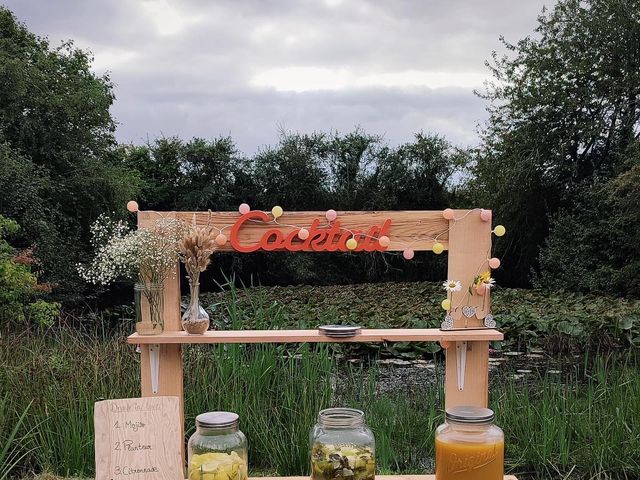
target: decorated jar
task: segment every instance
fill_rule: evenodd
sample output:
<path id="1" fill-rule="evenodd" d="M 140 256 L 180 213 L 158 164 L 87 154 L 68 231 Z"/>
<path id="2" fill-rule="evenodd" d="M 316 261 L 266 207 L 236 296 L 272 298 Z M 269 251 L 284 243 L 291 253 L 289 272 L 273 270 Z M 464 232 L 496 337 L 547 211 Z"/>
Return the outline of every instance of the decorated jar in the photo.
<path id="1" fill-rule="evenodd" d="M 366 426 L 364 413 L 360 410 L 345 408 L 331 408 L 320 411 L 317 421 L 310 434 L 311 454 L 311 480 L 331 480 L 335 479 L 350 480 L 374 480 L 375 474 L 375 442 L 373 432 Z"/>
<path id="2" fill-rule="evenodd" d="M 446 409 L 445 423 L 437 428 L 435 440 L 435 460 L 436 480 L 502 480 L 504 473 L 504 435 L 501 429 L 494 424 L 494 412 L 487 408 L 468 406 L 459 406 Z"/>
<path id="3" fill-rule="evenodd" d="M 188 442 L 188 480 L 248 480 L 248 449 L 246 437 L 239 429 L 239 416 L 231 412 L 209 412 L 201 414 L 196 417 L 196 431 L 190 438 Z"/>

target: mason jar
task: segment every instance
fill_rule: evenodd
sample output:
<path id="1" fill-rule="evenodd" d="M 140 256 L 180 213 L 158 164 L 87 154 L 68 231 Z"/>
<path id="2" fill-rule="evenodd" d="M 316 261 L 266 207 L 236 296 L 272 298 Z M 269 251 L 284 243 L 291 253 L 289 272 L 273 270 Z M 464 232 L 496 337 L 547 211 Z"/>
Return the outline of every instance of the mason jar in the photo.
<path id="1" fill-rule="evenodd" d="M 228 412 L 210 412 L 201 414 L 196 417 L 196 431 L 190 438 L 188 442 L 188 480 L 248 480 L 248 449 L 246 437 L 239 429 L 239 417 L 236 413 Z"/>
<path id="2" fill-rule="evenodd" d="M 311 460 L 311 480 L 330 480 L 334 479 L 349 480 L 375 480 L 375 440 L 372 431 L 366 426 L 364 413 L 359 410 L 347 408 L 331 408 L 320 411 L 317 418 L 317 422 L 310 434 Z"/>
<path id="3" fill-rule="evenodd" d="M 504 435 L 502 430 L 494 424 L 494 412 L 487 408 L 468 406 L 458 406 L 447 409 L 445 413 L 445 423 L 438 427 L 435 438 L 435 460 L 436 480 L 502 480 L 504 473 Z"/>

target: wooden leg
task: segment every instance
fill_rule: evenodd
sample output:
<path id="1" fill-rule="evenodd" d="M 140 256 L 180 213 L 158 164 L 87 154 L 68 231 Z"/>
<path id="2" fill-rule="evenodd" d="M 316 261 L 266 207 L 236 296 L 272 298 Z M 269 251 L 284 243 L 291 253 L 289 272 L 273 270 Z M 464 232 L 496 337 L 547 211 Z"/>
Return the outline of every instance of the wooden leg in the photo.
<path id="1" fill-rule="evenodd" d="M 461 405 L 469 405 L 487 407 L 488 401 L 488 372 L 489 342 L 477 341 L 468 341 L 466 345 L 466 362 L 464 373 L 464 389 L 460 391 L 458 379 L 458 361 L 460 354 L 455 342 L 451 342 L 446 351 L 445 396 L 445 408 Z"/>
<path id="2" fill-rule="evenodd" d="M 159 345 L 158 386 L 157 394 L 153 392 L 152 385 L 151 367 L 149 350 L 151 345 L 142 345 L 141 360 L 141 393 L 143 397 L 160 396 L 174 396 L 178 397 L 180 403 L 181 421 L 181 440 L 183 464 L 185 462 L 184 421 L 183 367 L 182 362 L 181 345 L 169 344 L 163 344 Z"/>

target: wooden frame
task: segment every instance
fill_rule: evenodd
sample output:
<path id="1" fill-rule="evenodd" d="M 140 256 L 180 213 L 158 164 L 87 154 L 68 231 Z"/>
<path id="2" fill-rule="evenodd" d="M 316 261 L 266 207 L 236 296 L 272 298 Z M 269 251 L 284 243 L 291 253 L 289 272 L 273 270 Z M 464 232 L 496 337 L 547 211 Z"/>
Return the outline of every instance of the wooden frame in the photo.
<path id="1" fill-rule="evenodd" d="M 461 281 L 462 289 L 450 295 L 455 331 L 444 331 L 437 329 L 365 330 L 354 338 L 333 340 L 314 330 L 250 331 L 211 331 L 202 336 L 188 335 L 182 331 L 180 323 L 180 282 L 178 273 L 165 281 L 164 298 L 165 333 L 159 335 L 149 336 L 131 335 L 127 342 L 141 345 L 141 388 L 143 397 L 160 395 L 177 396 L 180 400 L 183 417 L 183 380 L 181 346 L 185 343 L 261 343 L 326 342 L 439 341 L 446 350 L 445 406 L 466 405 L 488 406 L 488 366 L 489 342 L 502 339 L 501 332 L 483 328 L 483 319 L 490 310 L 489 295 L 469 295 L 474 276 L 489 269 L 488 262 L 491 252 L 491 223 L 481 220 L 480 209 L 468 210 L 455 210 L 453 220 L 445 220 L 442 211 L 353 212 L 338 212 L 338 218 L 344 227 L 366 231 L 370 225 L 379 225 L 389 218 L 392 222 L 388 236 L 390 240 L 389 251 L 401 251 L 410 246 L 414 251 L 430 250 L 437 241 L 448 251 L 448 279 Z M 237 212 L 168 212 L 138 211 L 138 228 L 147 228 L 160 218 L 173 218 L 200 225 L 212 225 L 227 232 L 240 216 Z M 324 218 L 325 212 L 286 212 L 278 227 L 286 235 L 299 226 L 310 225 L 314 219 Z M 273 224 L 255 222 L 246 225 L 237 237 L 243 242 L 257 242 Z M 154 347 L 159 353 L 157 390 L 153 392 L 151 378 L 151 351 Z M 455 353 L 462 347 L 466 352 L 465 387 L 460 390 L 458 360 L 460 356 Z M 463 315 L 462 306 L 476 307 L 476 314 L 470 318 Z M 228 243 L 220 251 L 234 251 Z M 412 476 L 394 476 L 398 479 L 419 478 Z M 419 476 L 426 479 L 430 476 Z"/>

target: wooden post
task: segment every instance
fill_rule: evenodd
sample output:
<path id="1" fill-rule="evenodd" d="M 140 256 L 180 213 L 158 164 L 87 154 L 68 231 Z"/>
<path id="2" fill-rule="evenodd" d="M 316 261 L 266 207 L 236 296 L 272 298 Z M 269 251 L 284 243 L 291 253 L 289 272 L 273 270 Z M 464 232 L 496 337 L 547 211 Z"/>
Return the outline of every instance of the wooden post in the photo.
<path id="1" fill-rule="evenodd" d="M 454 320 L 454 328 L 473 327 L 482 327 L 484 317 L 490 310 L 489 291 L 484 295 L 478 295 L 471 287 L 475 276 L 489 269 L 488 262 L 491 251 L 491 224 L 481 220 L 479 210 L 456 210 L 454 219 L 450 221 L 449 236 L 448 279 L 461 281 L 462 290 L 451 295 L 451 314 Z M 486 407 L 488 403 L 488 364 L 489 342 L 483 341 L 468 341 L 466 345 L 466 363 L 464 375 L 464 390 L 459 390 L 458 373 L 458 350 L 454 342 L 449 342 L 446 354 L 445 395 L 445 408 L 460 405 L 473 405 Z M 466 305 L 476 308 L 476 313 L 470 317 L 464 316 L 462 307 Z"/>
<path id="2" fill-rule="evenodd" d="M 158 339 L 159 353 L 158 392 L 154 393 L 152 389 L 151 376 L 150 351 L 151 345 L 147 344 L 141 345 L 141 397 L 164 396 L 177 396 L 179 401 L 181 416 L 181 443 L 183 464 L 185 460 L 183 374 L 181 344 L 163 344 L 161 339 Z M 180 288 L 179 265 L 176 263 L 175 272 L 164 281 L 164 331 L 169 332 L 181 331 L 181 318 L 180 303 L 181 295 Z M 139 211 L 138 216 L 138 228 L 147 228 L 152 226 L 154 222 L 161 218 L 156 212 Z M 171 214 L 164 213 L 162 217 L 170 217 Z M 147 313 L 147 309 L 143 309 L 143 318 Z"/>

